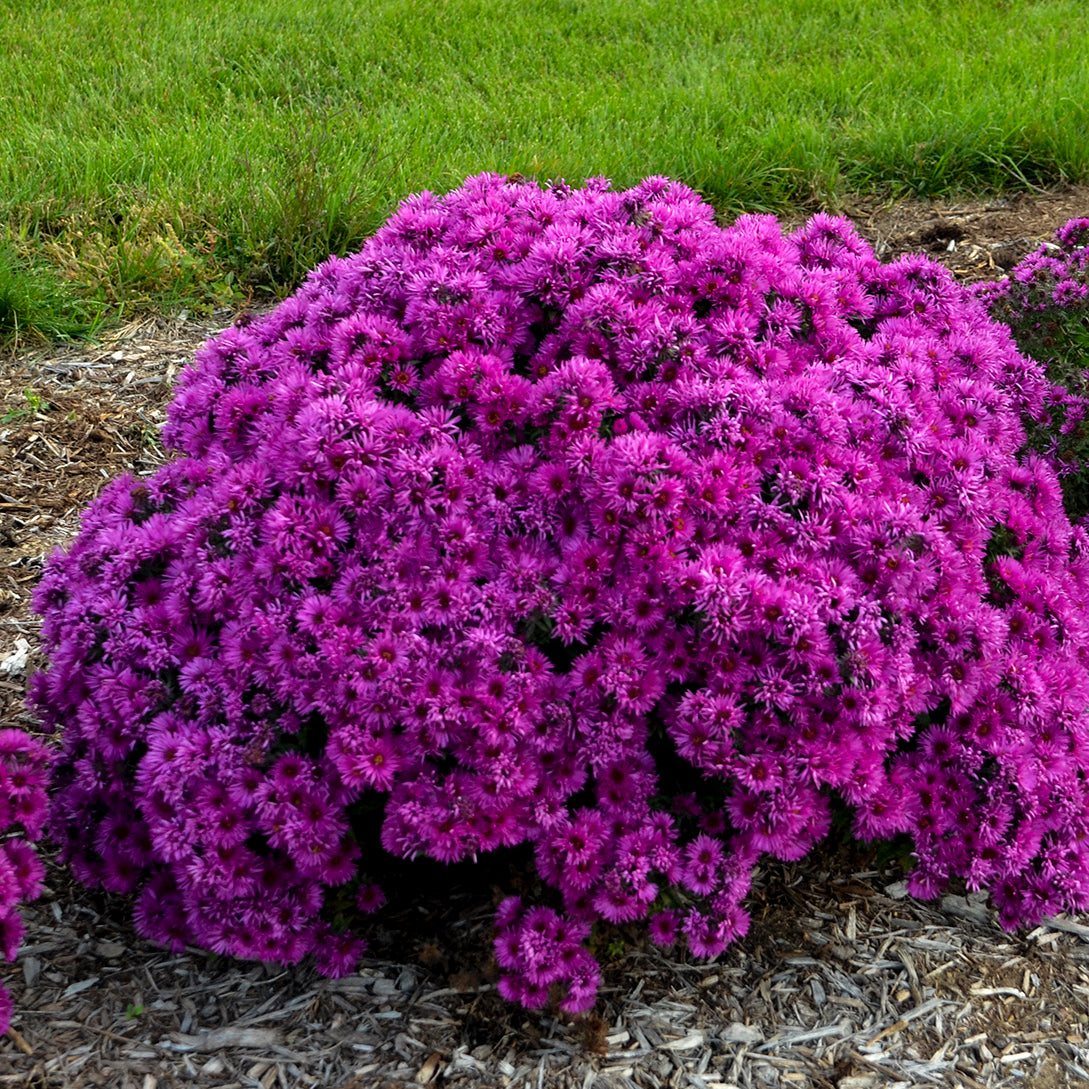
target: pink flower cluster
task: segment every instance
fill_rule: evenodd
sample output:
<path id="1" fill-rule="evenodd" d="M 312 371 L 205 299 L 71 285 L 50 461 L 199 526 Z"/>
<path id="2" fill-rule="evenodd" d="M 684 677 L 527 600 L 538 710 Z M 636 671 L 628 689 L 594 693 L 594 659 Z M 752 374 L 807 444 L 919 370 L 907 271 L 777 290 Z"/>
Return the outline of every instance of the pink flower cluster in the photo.
<path id="1" fill-rule="evenodd" d="M 1055 241 L 1043 245 L 1020 261 L 1007 278 L 977 285 L 976 294 L 990 303 L 1000 299 L 1008 300 L 1020 320 L 1032 312 L 1042 315 L 1051 308 L 1074 308 L 1089 304 L 1089 218 L 1076 218 L 1069 221 L 1055 232 Z"/>
<path id="2" fill-rule="evenodd" d="M 1029 428 L 1030 445 L 1045 455 L 1059 471 L 1064 497 L 1064 506 L 1074 522 L 1089 517 L 1089 292 L 1089 218 L 1072 219 L 1055 232 L 1055 241 L 1045 244 L 1024 258 L 1005 279 L 977 285 L 974 292 L 987 306 L 992 317 L 1009 327 L 1020 351 L 1042 363 L 1052 388 L 1045 418 Z"/>
<path id="3" fill-rule="evenodd" d="M 359 882 L 379 845 L 365 838 L 363 814 L 379 805 L 384 851 L 451 862 L 528 842 L 553 906 L 502 905 L 496 946 L 507 998 L 538 1007 L 556 990 L 572 1012 L 593 1004 L 598 970 L 583 943 L 593 923 L 646 921 L 654 938 L 712 957 L 745 932 L 752 867 L 763 854 L 797 860 L 828 832 L 831 797 L 846 802 L 860 837 L 914 836 L 913 891 L 930 897 L 954 874 L 991 891 L 1009 926 L 1089 905 L 1089 539 L 1065 517 L 1053 467 L 1023 450 L 1025 420 L 1042 414 L 1049 391 L 1042 371 L 944 270 L 919 256 L 882 266 L 847 221 L 821 215 L 787 238 L 770 216 L 746 216 L 724 230 L 693 191 L 656 177 L 622 193 L 595 179 L 579 190 L 479 176 L 445 197 L 413 196 L 357 255 L 327 261 L 278 309 L 210 341 L 181 380 L 164 437 L 181 455 L 148 479 L 116 481 L 90 509 L 70 551 L 53 559 L 36 598 L 52 666 L 37 676 L 32 698 L 46 722 L 64 728 L 51 828 L 81 880 L 137 896 L 136 924 L 150 938 L 285 962 L 315 951 L 330 974 L 351 970 L 362 946 L 352 935 L 333 936 L 322 915 L 326 890 Z M 365 885 L 358 902 L 374 907 L 381 894 Z"/>
<path id="4" fill-rule="evenodd" d="M 0 894 L 0 952 L 7 961 L 15 960 L 23 934 L 23 924 L 18 908 L 20 902 L 36 898 L 40 893 L 45 871 L 29 842 L 41 838 L 47 815 L 47 787 L 49 776 L 49 752 L 41 742 L 18 729 L 1 729 L 0 734 L 0 837 Z M 14 1008 L 8 991 L 0 983 L 0 1035 L 6 1034 Z"/>

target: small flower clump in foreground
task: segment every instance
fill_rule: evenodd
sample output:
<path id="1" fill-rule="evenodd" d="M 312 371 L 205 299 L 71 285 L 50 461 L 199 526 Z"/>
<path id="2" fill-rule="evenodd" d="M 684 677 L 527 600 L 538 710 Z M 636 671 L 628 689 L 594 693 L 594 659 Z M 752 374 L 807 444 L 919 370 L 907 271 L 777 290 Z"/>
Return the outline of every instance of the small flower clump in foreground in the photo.
<path id="1" fill-rule="evenodd" d="M 8 962 L 15 959 L 23 934 L 23 926 L 18 903 L 36 898 L 40 894 L 45 870 L 29 843 L 40 838 L 46 822 L 47 804 L 46 788 L 49 778 L 49 750 L 39 741 L 18 729 L 0 729 L 0 837 L 0 912 L 0 952 Z M 0 983 L 0 1036 L 7 1032 L 10 1025 L 13 1007 L 9 992 Z"/>
<path id="2" fill-rule="evenodd" d="M 570 1012 L 593 1004 L 599 970 L 586 945 L 594 923 L 645 920 L 654 939 L 712 957 L 745 932 L 752 869 L 763 854 L 798 860 L 829 830 L 832 800 L 846 804 L 861 837 L 913 836 L 913 892 L 933 897 L 953 875 L 991 891 L 1007 926 L 1089 906 L 1089 540 L 1065 516 L 1054 466 L 1025 447 L 1024 421 L 1042 417 L 1050 392 L 1042 371 L 944 270 L 920 256 L 882 266 L 846 221 L 821 215 L 787 238 L 772 217 L 746 216 L 724 230 L 692 190 L 656 177 L 622 193 L 597 179 L 580 190 L 479 176 L 445 197 L 412 197 L 356 256 L 327 261 L 277 310 L 210 341 L 181 381 L 164 436 L 179 456 L 148 479 L 119 479 L 91 506 L 72 548 L 52 560 L 36 597 L 51 667 L 36 676 L 32 697 L 46 723 L 63 728 L 51 829 L 81 880 L 135 897 L 140 932 L 177 948 L 188 942 L 239 956 L 292 962 L 315 951 L 329 974 L 352 970 L 362 941 L 330 927 L 349 893 L 367 910 L 382 902 L 367 873 L 376 852 L 453 862 L 528 843 L 551 902 L 504 901 L 497 919 L 502 994 L 532 1008 L 556 996 Z M 380 810 L 381 835 L 367 836 L 365 815 Z"/>

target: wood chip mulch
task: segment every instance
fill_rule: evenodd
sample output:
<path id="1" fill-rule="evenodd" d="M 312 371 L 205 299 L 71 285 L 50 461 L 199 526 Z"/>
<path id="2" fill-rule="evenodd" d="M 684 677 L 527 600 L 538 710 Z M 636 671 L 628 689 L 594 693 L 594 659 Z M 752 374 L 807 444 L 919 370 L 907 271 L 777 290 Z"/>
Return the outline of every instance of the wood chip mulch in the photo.
<path id="1" fill-rule="evenodd" d="M 606 981 L 596 1014 L 574 1020 L 512 1009 L 497 996 L 489 930 L 494 900 L 507 891 L 501 871 L 485 890 L 437 867 L 425 885 L 378 915 L 370 960 L 346 980 L 324 980 L 307 967 L 289 968 L 227 960 L 196 950 L 173 956 L 135 936 L 125 902 L 83 889 L 48 857 L 47 892 L 23 910 L 28 931 L 17 964 L 0 966 L 16 1005 L 13 1027 L 0 1042 L 0 1084 L 31 1089 L 213 1087 L 220 1089 L 414 1089 L 419 1086 L 530 1089 L 901 1089 L 918 1086 L 1048 1089 L 1089 1085 L 1089 919 L 1056 918 L 1028 933 L 1005 934 L 982 898 L 951 893 L 933 904 L 908 898 L 898 866 L 860 848 L 828 848 L 795 865 L 768 864 L 756 876 L 751 934 L 709 965 L 664 953 L 624 931 L 602 951 Z M 42 664 L 29 597 L 49 553 L 75 535 L 81 510 L 106 481 L 125 472 L 148 473 L 163 460 L 157 434 L 176 374 L 202 342 L 235 316 L 222 312 L 205 321 L 150 319 L 121 330 L 102 343 L 26 349 L 0 362 L 0 724 L 36 729 L 22 705 L 27 677 Z M 922 249 L 968 280 L 996 277 L 1073 215 L 1089 214 L 1089 189 L 1067 189 L 999 202 L 875 205 L 848 209 L 882 257 Z"/>

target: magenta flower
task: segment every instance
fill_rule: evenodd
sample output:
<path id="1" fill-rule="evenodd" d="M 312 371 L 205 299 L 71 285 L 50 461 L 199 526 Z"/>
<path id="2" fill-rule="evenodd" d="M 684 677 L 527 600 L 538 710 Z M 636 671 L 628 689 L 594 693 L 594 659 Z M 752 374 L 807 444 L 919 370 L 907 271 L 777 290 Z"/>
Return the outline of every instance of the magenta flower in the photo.
<path id="1" fill-rule="evenodd" d="M 664 947 L 672 947 L 676 942 L 678 937 L 679 921 L 679 912 L 672 910 L 664 910 L 652 916 L 648 923 L 648 931 L 651 938 L 657 945 Z"/>
<path id="2" fill-rule="evenodd" d="M 40 838 L 47 813 L 46 785 L 49 775 L 50 754 L 42 742 L 17 729 L 1 729 L 0 734 L 0 833 L 7 837 L 0 841 L 0 954 L 9 961 L 16 959 L 24 929 L 18 906 L 21 902 L 35 899 L 40 894 L 45 870 L 29 843 Z M 7 1032 L 13 1013 L 12 1000 L 6 988 L 0 985 L 0 1034 Z"/>

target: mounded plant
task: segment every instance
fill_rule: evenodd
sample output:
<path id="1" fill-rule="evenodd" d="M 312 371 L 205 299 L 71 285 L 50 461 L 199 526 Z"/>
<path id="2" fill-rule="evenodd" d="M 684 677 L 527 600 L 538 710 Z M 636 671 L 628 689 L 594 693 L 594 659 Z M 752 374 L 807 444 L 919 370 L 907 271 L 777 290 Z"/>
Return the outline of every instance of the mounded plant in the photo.
<path id="1" fill-rule="evenodd" d="M 1065 515 L 1054 465 L 1026 447 L 1025 423 L 1042 419 L 1053 396 L 1042 370 L 944 269 L 919 256 L 882 266 L 846 220 L 821 215 L 787 238 L 772 217 L 746 216 L 724 229 L 693 191 L 658 177 L 622 193 L 595 179 L 577 190 L 480 175 L 446 196 L 413 196 L 357 255 L 327 261 L 278 309 L 211 340 L 181 379 L 163 438 L 178 456 L 149 478 L 116 480 L 90 508 L 72 548 L 52 558 L 36 598 L 51 666 L 35 677 L 32 699 L 47 724 L 63 729 L 50 827 L 82 881 L 136 897 L 136 926 L 155 941 L 289 963 L 312 953 L 329 975 L 353 970 L 364 942 L 331 922 L 348 894 L 369 910 L 382 896 L 364 877 L 377 852 L 451 862 L 528 843 L 551 902 L 504 901 L 496 917 L 503 995 L 533 1008 L 557 996 L 570 1012 L 593 1004 L 599 970 L 585 943 L 594 923 L 645 920 L 654 939 L 712 957 L 746 931 L 751 871 L 762 854 L 797 860 L 828 832 L 832 800 L 845 804 L 860 838 L 911 834 L 916 860 L 909 888 L 932 897 L 954 876 L 991 891 L 1006 926 L 1089 906 L 1088 539 Z"/>

